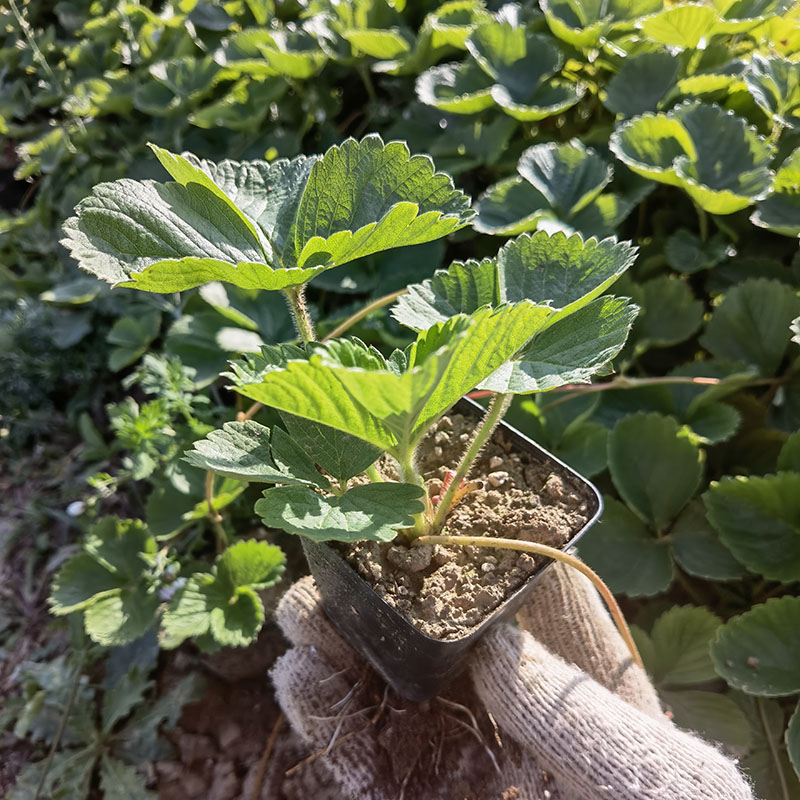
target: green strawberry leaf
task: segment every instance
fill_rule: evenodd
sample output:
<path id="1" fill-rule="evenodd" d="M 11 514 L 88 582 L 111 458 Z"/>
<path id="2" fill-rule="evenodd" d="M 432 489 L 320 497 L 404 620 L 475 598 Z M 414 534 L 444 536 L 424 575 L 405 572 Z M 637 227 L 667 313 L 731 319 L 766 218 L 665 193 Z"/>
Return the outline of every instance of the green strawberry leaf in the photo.
<path id="1" fill-rule="evenodd" d="M 720 628 L 710 648 L 716 671 L 732 686 L 749 694 L 770 697 L 791 695 L 800 692 L 800 597 L 772 598 L 741 615 L 730 620 Z"/>
<path id="2" fill-rule="evenodd" d="M 549 219 L 554 216 L 545 197 L 525 180 L 517 176 L 505 179 L 491 186 L 479 196 L 475 206 L 477 214 L 473 227 L 480 232 L 496 235 L 514 235 L 535 229 L 541 219 Z"/>
<path id="3" fill-rule="evenodd" d="M 94 642 L 107 647 L 125 645 L 141 636 L 154 624 L 160 602 L 154 587 L 147 589 L 136 587 L 120 589 L 119 593 L 100 597 L 84 609 L 84 621 L 86 632 Z"/>
<path id="4" fill-rule="evenodd" d="M 730 214 L 766 197 L 773 179 L 769 169 L 770 149 L 765 140 L 741 119 L 715 105 L 687 102 L 666 113 L 645 114 L 618 125 L 611 137 L 610 146 L 612 152 L 635 173 L 659 182 L 682 187 L 699 206 L 713 214 Z"/>
<path id="5" fill-rule="evenodd" d="M 299 267 L 323 265 L 328 268 L 386 249 L 432 241 L 466 226 L 472 217 L 468 198 L 454 187 L 451 178 L 434 170 L 433 162 L 426 156 L 411 156 L 406 145 L 400 142 L 385 143 L 374 133 L 357 142 L 350 140 L 331 148 L 312 168 L 297 212 L 295 249 Z"/>
<path id="6" fill-rule="evenodd" d="M 472 313 L 485 304 L 496 305 L 526 301 L 538 305 L 547 305 L 551 312 L 546 320 L 549 325 L 578 310 L 605 292 L 628 268 L 636 258 L 636 249 L 627 244 L 610 239 L 584 241 L 578 234 L 568 237 L 561 233 L 550 235 L 542 230 L 532 235 L 523 235 L 505 244 L 494 260 L 456 262 L 447 270 L 436 270 L 432 279 L 410 286 L 407 294 L 400 297 L 391 312 L 395 319 L 413 329 L 421 330 L 459 313 Z"/>
<path id="7" fill-rule="evenodd" d="M 748 67 L 743 76 L 748 89 L 755 101 L 770 118 L 777 124 L 793 128 L 800 126 L 800 64 L 777 56 L 764 56 L 754 52 Z"/>
<path id="8" fill-rule="evenodd" d="M 665 530 L 693 496 L 698 487 L 702 473 L 702 452 L 685 437 L 680 436 L 679 427 L 673 419 L 656 414 L 637 413 L 624 418 L 614 427 L 609 438 L 609 468 L 614 485 L 630 507 L 659 531 Z"/>
<path id="9" fill-rule="evenodd" d="M 764 376 L 773 376 L 779 367 L 790 341 L 792 320 L 800 313 L 800 300 L 793 289 L 777 281 L 762 279 L 748 279 L 736 285 L 727 292 L 722 302 L 715 309 L 700 340 L 701 344 L 717 358 L 735 360 L 755 368 Z"/>
<path id="10" fill-rule="evenodd" d="M 688 573 L 705 579 L 720 581 L 744 578 L 748 573 L 721 541 L 717 532 L 708 521 L 703 505 L 699 500 L 694 500 L 684 508 L 675 521 L 670 532 L 672 553 L 679 566 Z"/>
<path id="11" fill-rule="evenodd" d="M 783 472 L 765 477 L 742 477 L 726 478 L 719 482 L 714 482 L 703 497 L 710 521 L 719 532 L 722 541 L 739 561 L 752 571 L 772 580 L 789 582 L 800 579 L 800 473 Z"/>
<path id="12" fill-rule="evenodd" d="M 420 499 L 423 494 L 422 488 L 411 484 L 387 482 L 359 485 L 347 490 L 343 495 L 334 497 L 321 495 L 306 487 L 276 487 L 265 491 L 263 498 L 256 502 L 255 509 L 266 525 L 305 536 L 316 541 L 358 541 L 366 539 L 377 541 L 392 541 L 399 530 L 413 525 L 414 515 L 422 512 L 424 507 Z"/>
<path id="13" fill-rule="evenodd" d="M 731 255 L 732 250 L 726 239 L 720 235 L 715 235 L 707 243 L 702 243 L 698 236 L 685 228 L 680 228 L 667 239 L 664 255 L 668 264 L 675 270 L 682 273 L 690 274 L 715 267 Z"/>
<path id="14" fill-rule="evenodd" d="M 230 282 L 244 289 L 281 289 L 302 284 L 324 270 L 384 249 L 432 241 L 467 225 L 472 215 L 466 195 L 454 189 L 451 178 L 435 171 L 429 157 L 411 155 L 401 142 L 384 143 L 376 134 L 357 142 L 349 140 L 328 150 L 322 158 L 299 157 L 291 161 L 238 163 L 224 160 L 219 165 L 154 149 L 178 183 L 123 180 L 98 185 L 76 208 L 76 215 L 65 223 L 65 245 L 84 269 L 113 284 L 159 292 L 180 291 L 214 281 Z"/>
<path id="15" fill-rule="evenodd" d="M 738 751 L 746 751 L 751 743 L 751 731 L 745 714 L 731 697 L 711 691 L 685 690 L 677 691 L 663 690 L 658 694 L 671 713 L 673 722 L 680 727 L 695 732 L 707 740 L 721 743 Z"/>
<path id="16" fill-rule="evenodd" d="M 554 35 L 573 46 L 581 49 L 594 48 L 603 43 L 606 35 L 614 32 L 632 28 L 635 20 L 646 15 L 651 14 L 662 7 L 662 0 L 640 0 L 619 2 L 599 3 L 588 0 L 541 0 L 540 4 L 544 12 L 547 23 Z"/>
<path id="17" fill-rule="evenodd" d="M 721 620 L 705 608 L 692 606 L 675 606 L 660 616 L 656 621 L 649 636 L 651 646 L 645 649 L 651 656 L 644 665 L 657 686 L 690 686 L 715 680 L 717 676 L 710 654 L 710 643 L 721 624 Z"/>
<path id="18" fill-rule="evenodd" d="M 185 453 L 184 460 L 196 467 L 239 480 L 273 483 L 298 483 L 328 487 L 328 481 L 315 468 L 313 462 L 306 453 L 276 428 L 271 429 L 251 420 L 243 422 L 228 422 L 220 429 L 213 431 L 204 439 L 196 441 L 193 449 Z"/>
<path id="19" fill-rule="evenodd" d="M 380 449 L 348 434 L 325 425 L 289 414 L 282 413 L 281 417 L 292 441 L 326 472 L 335 478 L 340 486 L 344 486 L 349 479 L 361 473 L 374 463 L 381 454 Z"/>
<path id="20" fill-rule="evenodd" d="M 109 570 L 87 553 L 81 553 L 66 561 L 57 573 L 53 583 L 50 599 L 50 609 L 53 614 L 59 616 L 69 614 L 75 611 L 84 609 L 94 602 L 100 597 L 119 592 L 125 583 L 124 579 Z"/>
<path id="21" fill-rule="evenodd" d="M 657 110 L 661 101 L 675 84 L 679 69 L 679 63 L 672 54 L 660 50 L 641 54 L 623 61 L 619 71 L 607 84 L 604 105 L 615 114 L 625 117 L 630 117 Z"/>
<path id="22" fill-rule="evenodd" d="M 785 733 L 785 742 L 789 757 L 797 775 L 800 779 L 800 702 L 791 717 Z"/>
<path id="23" fill-rule="evenodd" d="M 590 382 L 591 377 L 604 369 L 617 355 L 624 345 L 639 309 L 628 302 L 626 298 L 600 297 L 539 333 L 517 356 L 495 372 L 481 384 L 481 388 L 497 392 L 518 394 L 545 391 L 568 384 Z"/>
<path id="24" fill-rule="evenodd" d="M 677 277 L 663 275 L 641 284 L 632 286 L 633 299 L 642 306 L 643 310 L 637 320 L 632 333 L 632 341 L 638 352 L 643 352 L 652 347 L 667 347 L 684 341 L 696 333 L 702 324 L 704 308 L 703 303 L 695 298 L 687 282 Z"/>
<path id="25" fill-rule="evenodd" d="M 718 13 L 714 8 L 700 4 L 688 3 L 682 5 L 664 9 L 639 21 L 636 26 L 650 40 L 666 46 L 684 49 L 694 49 L 709 39 L 719 20 Z"/>
<path id="26" fill-rule="evenodd" d="M 189 578 L 185 586 L 176 592 L 164 613 L 161 629 L 161 645 L 166 648 L 176 647 L 187 638 L 211 634 L 216 642 L 224 646 L 245 646 L 253 640 L 262 626 L 265 616 L 263 605 L 255 591 L 273 585 L 281 578 L 285 565 L 285 558 L 279 547 L 254 540 L 238 541 L 219 556 L 211 573 L 196 573 Z"/>
<path id="27" fill-rule="evenodd" d="M 417 96 L 421 102 L 435 107 L 443 111 L 458 114 L 474 114 L 491 107 L 494 103 L 492 96 L 492 81 L 473 61 L 438 65 L 421 74 L 416 83 Z"/>
<path id="28" fill-rule="evenodd" d="M 800 148 L 797 148 L 789 155 L 776 172 L 771 195 L 758 203 L 750 219 L 753 224 L 780 234 L 790 236 L 800 236 Z"/>
<path id="29" fill-rule="evenodd" d="M 284 370 L 267 372 L 259 382 L 237 382 L 236 391 L 280 410 L 333 427 L 394 453 L 413 446 L 432 422 L 444 413 L 463 395 L 507 360 L 528 341 L 544 311 L 528 303 L 496 309 L 484 308 L 467 317 L 462 315 L 434 325 L 421 334 L 405 355 L 397 351 L 388 362 L 376 351 L 357 341 L 340 340 L 317 348 L 308 360 L 290 360 Z"/>
<path id="30" fill-rule="evenodd" d="M 605 510 L 600 520 L 579 544 L 579 552 L 582 559 L 596 570 L 614 593 L 627 595 L 632 597 L 651 596 L 668 589 L 673 580 L 674 568 L 667 543 L 658 540 L 646 526 L 623 504 L 611 498 L 604 497 Z"/>

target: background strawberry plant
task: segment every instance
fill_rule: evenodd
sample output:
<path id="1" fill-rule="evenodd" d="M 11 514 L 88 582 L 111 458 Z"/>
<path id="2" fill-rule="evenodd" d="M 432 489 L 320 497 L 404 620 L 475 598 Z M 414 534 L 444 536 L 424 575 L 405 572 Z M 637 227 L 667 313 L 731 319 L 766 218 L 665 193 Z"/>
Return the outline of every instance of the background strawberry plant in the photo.
<path id="1" fill-rule="evenodd" d="M 282 299 L 215 283 L 174 296 L 114 290 L 77 269 L 60 243 L 62 222 L 99 181 L 165 177 L 146 142 L 211 160 L 292 157 L 373 132 L 430 155 L 474 200 L 475 224 L 447 239 L 363 258 L 313 278 L 308 298 L 322 335 L 368 302 L 427 278 L 451 260 L 491 256 L 508 237 L 538 229 L 629 240 L 640 248 L 639 258 L 613 291 L 631 297 L 642 309 L 611 377 L 515 401 L 508 419 L 602 487 L 607 511 L 580 551 L 624 600 L 649 670 L 674 718 L 737 753 L 763 800 L 800 798 L 800 599 L 800 297 L 800 8 L 788 0 L 608 4 L 554 0 L 517 4 L 383 0 L 279 2 L 260 0 L 143 2 L 10 0 L 0 11 L 0 454 L 2 465 L 0 674 L 8 752 L 26 754 L 0 775 L 12 798 L 34 796 L 39 780 L 52 796 L 85 797 L 93 780 L 109 798 L 123 784 L 151 791 L 142 763 L 158 758 L 156 745 L 125 751 L 131 723 L 149 707 L 168 723 L 199 688 L 168 695 L 150 679 L 158 652 L 147 637 L 158 599 L 182 574 L 233 575 L 215 551 L 231 552 L 239 539 L 265 537 L 243 485 L 217 481 L 208 506 L 203 473 L 180 460 L 185 450 L 238 411 L 219 376 L 230 358 L 257 351 L 263 341 L 293 341 L 295 334 Z M 91 572 L 85 544 L 95 540 L 100 564 L 113 525 L 139 530 L 154 555 L 129 576 L 141 599 L 140 661 L 126 674 L 113 671 L 119 642 L 105 638 L 96 602 L 83 597 L 85 625 L 50 621 L 46 601 L 54 573 L 71 557 Z M 410 334 L 385 313 L 366 315 L 351 331 L 384 351 L 406 343 Z M 235 643 L 224 623 L 213 627 L 211 601 L 206 626 L 217 645 L 250 642 L 259 626 Z M 296 553 L 278 536 L 296 575 Z M 255 580 L 227 588 L 251 595 Z M 67 706 L 60 735 L 56 710 Z M 86 691 L 86 704 L 66 702 Z"/>

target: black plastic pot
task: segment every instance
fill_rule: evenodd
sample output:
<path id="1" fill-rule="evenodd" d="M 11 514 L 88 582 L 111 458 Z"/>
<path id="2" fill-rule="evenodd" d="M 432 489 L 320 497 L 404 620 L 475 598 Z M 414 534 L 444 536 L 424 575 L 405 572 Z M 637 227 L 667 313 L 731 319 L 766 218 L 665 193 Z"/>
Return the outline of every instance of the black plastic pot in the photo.
<path id="1" fill-rule="evenodd" d="M 534 588 L 536 581 L 553 562 L 548 561 L 476 628 L 462 638 L 444 641 L 432 638 L 421 632 L 380 597 L 336 551 L 326 544 L 304 539 L 303 545 L 310 568 L 320 592 L 326 615 L 343 636 L 386 680 L 399 695 L 411 701 L 423 701 L 434 697 L 442 687 L 465 667 L 468 652 L 491 626 L 500 621 L 511 618 L 527 600 Z M 599 518 L 603 508 L 601 494 L 589 481 L 509 425 L 500 423 L 506 438 L 538 461 L 550 463 L 567 473 L 589 490 L 592 506 L 589 521 L 565 544 L 564 549 L 572 547 Z M 483 409 L 472 401 L 463 399 L 455 410 L 467 414 L 483 413 Z"/>

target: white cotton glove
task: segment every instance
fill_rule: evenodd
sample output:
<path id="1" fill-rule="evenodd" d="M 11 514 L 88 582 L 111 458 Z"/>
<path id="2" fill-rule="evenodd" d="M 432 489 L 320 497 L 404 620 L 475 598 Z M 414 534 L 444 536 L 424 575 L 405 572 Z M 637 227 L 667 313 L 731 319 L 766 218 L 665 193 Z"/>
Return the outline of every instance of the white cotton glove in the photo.
<path id="1" fill-rule="evenodd" d="M 330 784 L 330 797 L 345 800 L 616 800 L 752 800 L 751 788 L 732 762 L 711 745 L 671 724 L 662 714 L 655 691 L 641 668 L 634 664 L 593 587 L 580 575 L 558 564 L 548 570 L 518 617 L 519 629 L 501 623 L 488 632 L 472 653 L 469 671 L 433 700 L 416 705 L 397 698 L 327 622 L 312 578 L 305 578 L 293 585 L 279 604 L 277 620 L 293 646 L 274 666 L 272 674 L 279 702 L 295 732 L 307 743 L 311 760 L 292 777 L 302 782 L 304 769 L 316 784 Z"/>

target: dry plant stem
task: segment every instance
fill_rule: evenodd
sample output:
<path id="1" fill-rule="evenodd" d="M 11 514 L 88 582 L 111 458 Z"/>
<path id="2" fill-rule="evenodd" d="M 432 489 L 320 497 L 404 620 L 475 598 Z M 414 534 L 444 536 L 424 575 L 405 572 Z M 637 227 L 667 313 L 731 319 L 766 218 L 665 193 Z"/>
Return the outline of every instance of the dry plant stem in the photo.
<path id="1" fill-rule="evenodd" d="M 469 472 L 477 456 L 502 418 L 512 398 L 511 394 L 497 394 L 493 398 L 485 415 L 478 427 L 470 444 L 446 490 L 440 498 L 432 526 L 434 530 L 439 530 L 443 525 L 456 493 Z"/>
<path id="2" fill-rule="evenodd" d="M 272 729 L 267 741 L 260 761 L 257 775 L 252 794 L 252 800 L 259 800 L 261 793 L 266 766 L 268 762 L 278 734 L 285 720 L 285 715 L 281 711 Z"/>
<path id="3" fill-rule="evenodd" d="M 213 503 L 214 489 L 214 482 L 215 476 L 213 472 L 209 470 L 206 474 L 205 485 L 205 498 L 208 509 L 208 517 L 215 532 L 217 548 L 218 553 L 224 550 L 228 543 L 228 538 L 222 525 L 222 517 L 214 507 Z"/>
<path id="4" fill-rule="evenodd" d="M 248 408 L 246 412 L 241 412 L 241 411 L 237 413 L 237 422 L 243 422 L 252 419 L 259 410 L 263 408 L 263 404 L 259 402 L 255 402 Z"/>
<path id="5" fill-rule="evenodd" d="M 284 294 L 287 298 L 295 325 L 304 344 L 317 340 L 314 328 L 305 300 L 304 292 L 305 286 L 291 286 L 283 290 Z"/>
<path id="6" fill-rule="evenodd" d="M 612 593 L 598 575 L 590 568 L 574 556 L 544 544 L 503 538 L 472 536 L 423 535 L 411 542 L 412 546 L 432 545 L 437 544 L 488 547 L 502 549 L 510 549 L 549 557 L 574 568 L 589 579 L 601 595 L 606 604 L 620 634 L 625 642 L 635 663 L 644 669 L 642 660 L 624 617 Z"/>
<path id="7" fill-rule="evenodd" d="M 356 323 L 367 316 L 373 311 L 378 309 L 392 302 L 399 297 L 407 292 L 406 288 L 386 295 L 368 304 L 347 319 L 322 338 L 323 343 L 340 336 Z"/>

